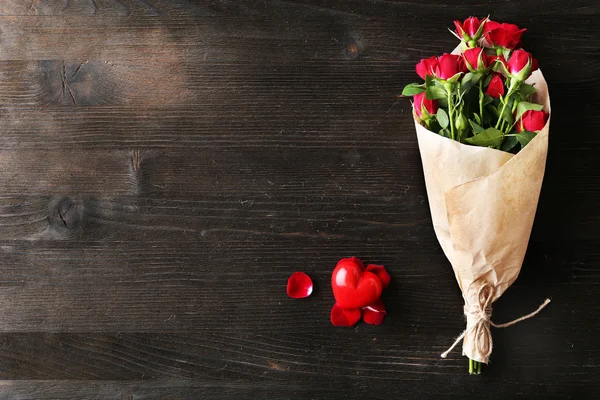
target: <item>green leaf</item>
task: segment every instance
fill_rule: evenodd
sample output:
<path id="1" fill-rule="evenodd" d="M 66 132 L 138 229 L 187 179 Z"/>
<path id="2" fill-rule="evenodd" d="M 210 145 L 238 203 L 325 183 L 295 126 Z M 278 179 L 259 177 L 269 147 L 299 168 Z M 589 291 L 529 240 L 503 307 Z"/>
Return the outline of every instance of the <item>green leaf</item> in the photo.
<path id="1" fill-rule="evenodd" d="M 429 86 L 431 87 L 427 87 L 426 94 L 426 98 L 430 100 L 440 99 L 443 98 L 447 97 L 447 94 L 445 90 L 441 88 L 434 86 Z"/>
<path id="2" fill-rule="evenodd" d="M 450 32 L 452 34 L 458 39 L 461 41 L 465 40 L 454 31 L 449 28 L 448 29 Z"/>
<path id="3" fill-rule="evenodd" d="M 505 108 L 504 108 L 502 117 L 507 123 L 512 125 L 514 121 L 510 109 L 511 111 L 511 107 L 509 106 Z M 503 109 L 501 108 L 500 108 L 501 110 Z"/>
<path id="4" fill-rule="evenodd" d="M 454 83 L 458 82 L 462 73 L 463 72 L 457 72 L 456 74 L 451 77 L 447 79 L 445 79 L 449 82 Z"/>
<path id="5" fill-rule="evenodd" d="M 406 85 L 403 90 L 402 93 L 403 96 L 413 96 L 420 93 L 424 92 L 427 90 L 420 84 L 413 83 Z"/>
<path id="6" fill-rule="evenodd" d="M 519 89 L 521 96 L 525 99 L 526 99 L 533 94 L 537 92 L 536 88 L 533 86 L 528 84 L 522 83 Z"/>
<path id="7" fill-rule="evenodd" d="M 494 98 L 488 95 L 485 95 L 484 98 L 483 102 L 483 106 L 485 106 L 492 103 L 494 100 Z"/>
<path id="8" fill-rule="evenodd" d="M 439 80 L 432 78 L 433 85 L 432 83 L 432 85 L 437 87 L 444 88 L 444 86 Z"/>
<path id="9" fill-rule="evenodd" d="M 484 131 L 484 128 L 483 128 L 477 123 L 471 120 L 469 120 L 469 122 L 475 135 L 480 133 Z M 478 118 L 477 114 L 474 114 L 474 116 Z"/>
<path id="10" fill-rule="evenodd" d="M 433 86 L 435 81 L 433 77 L 429 75 L 426 75 L 425 84 L 426 88 L 427 87 Z"/>
<path id="11" fill-rule="evenodd" d="M 481 76 L 470 72 L 465 74 L 465 75 L 461 81 L 461 90 L 463 94 L 467 92 L 479 81 L 480 77 Z"/>
<path id="12" fill-rule="evenodd" d="M 443 108 L 439 108 L 436 115 L 437 116 L 437 120 L 442 128 L 447 128 L 449 124 L 449 119 L 448 115 L 444 109 Z"/>
<path id="13" fill-rule="evenodd" d="M 492 113 L 496 118 L 498 118 L 500 114 L 499 110 L 493 105 L 492 104 L 488 104 L 486 107 L 486 109 Z"/>
<path id="14" fill-rule="evenodd" d="M 483 101 L 483 105 L 484 107 L 489 104 L 493 103 L 494 99 L 494 98 L 488 95 L 485 95 Z"/>
<path id="15" fill-rule="evenodd" d="M 518 120 L 526 111 L 531 110 L 541 111 L 543 108 L 543 106 L 538 104 L 526 102 L 524 101 L 518 104 L 517 109 L 516 119 Z"/>
<path id="16" fill-rule="evenodd" d="M 493 115 L 486 109 L 483 114 L 482 119 L 482 123 L 479 125 L 484 126 L 491 126 L 495 124 L 496 122 L 495 118 L 493 118 Z"/>
<path id="17" fill-rule="evenodd" d="M 471 72 L 469 72 L 465 74 L 461 81 L 462 86 L 463 85 L 470 81 L 474 80 L 475 78 L 475 74 Z"/>
<path id="18" fill-rule="evenodd" d="M 516 138 L 521 145 L 521 148 L 523 148 L 536 136 L 535 132 L 526 131 L 522 131 L 522 132 L 516 134 Z"/>
<path id="19" fill-rule="evenodd" d="M 451 134 L 450 136 L 450 131 L 447 129 L 443 129 L 440 131 L 440 135 L 442 135 L 442 136 L 450 138 Z"/>
<path id="20" fill-rule="evenodd" d="M 488 128 L 482 132 L 477 134 L 472 137 L 465 139 L 469 144 L 485 147 L 491 147 L 495 148 L 499 146 L 502 142 L 504 138 L 504 133 L 494 128 Z"/>
<path id="21" fill-rule="evenodd" d="M 510 56 L 511 50 L 507 48 L 504 48 L 502 52 L 504 57 L 506 61 L 508 61 Z"/>
<path id="22" fill-rule="evenodd" d="M 517 137 L 513 136 L 510 136 L 506 137 L 502 144 L 501 149 L 502 150 L 506 152 L 508 152 L 514 148 L 519 141 L 518 141 Z"/>
<path id="23" fill-rule="evenodd" d="M 493 77 L 493 74 L 487 74 L 483 81 L 483 86 L 486 87 L 488 86 L 490 82 Z"/>
<path id="24" fill-rule="evenodd" d="M 480 116 L 477 114 L 473 114 L 473 116 L 475 120 L 477 123 L 477 124 L 481 125 L 482 123 Z"/>

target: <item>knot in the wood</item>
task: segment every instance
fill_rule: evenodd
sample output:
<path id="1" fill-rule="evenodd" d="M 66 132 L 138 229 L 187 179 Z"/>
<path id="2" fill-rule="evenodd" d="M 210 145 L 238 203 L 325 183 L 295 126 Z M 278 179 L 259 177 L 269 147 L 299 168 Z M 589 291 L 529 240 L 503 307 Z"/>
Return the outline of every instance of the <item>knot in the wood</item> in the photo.
<path id="1" fill-rule="evenodd" d="M 74 200 L 67 197 L 53 198 L 50 203 L 50 222 L 53 227 L 58 230 L 73 229 L 81 225 L 83 214 L 83 202 L 79 200 Z"/>
<path id="2" fill-rule="evenodd" d="M 357 41 L 353 38 L 349 38 L 346 47 L 346 54 L 348 58 L 353 60 L 359 57 L 359 47 Z"/>

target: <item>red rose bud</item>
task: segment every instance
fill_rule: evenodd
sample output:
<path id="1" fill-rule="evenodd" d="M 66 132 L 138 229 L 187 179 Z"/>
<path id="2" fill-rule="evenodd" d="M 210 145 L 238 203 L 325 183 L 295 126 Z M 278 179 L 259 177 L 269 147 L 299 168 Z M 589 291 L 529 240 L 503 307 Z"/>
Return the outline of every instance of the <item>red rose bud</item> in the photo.
<path id="1" fill-rule="evenodd" d="M 538 60 L 532 57 L 532 65 L 531 72 L 533 72 L 539 69 L 539 64 Z"/>
<path id="2" fill-rule="evenodd" d="M 439 105 L 437 100 L 430 100 L 426 98 L 425 92 L 418 94 L 414 96 L 414 101 L 413 105 L 416 113 L 418 117 L 425 120 L 431 118 L 432 115 L 436 114 L 438 109 Z"/>
<path id="3" fill-rule="evenodd" d="M 526 31 L 526 29 L 519 29 L 517 25 L 505 23 L 500 24 L 500 23 L 493 21 L 488 21 L 484 27 L 485 39 L 494 46 L 512 49 L 516 48 L 520 42 L 522 33 Z"/>
<path id="4" fill-rule="evenodd" d="M 547 112 L 543 111 L 528 110 L 522 114 L 521 118 L 517 121 L 516 128 L 518 132 L 526 131 L 535 132 L 539 131 L 544 128 L 549 117 L 549 115 Z"/>
<path id="5" fill-rule="evenodd" d="M 535 67 L 537 70 L 538 66 L 537 60 L 534 59 L 531 54 L 524 50 L 520 49 L 514 51 L 511 55 L 506 65 L 509 73 L 511 75 L 516 79 L 520 81 L 526 80 L 534 69 L 532 68 Z"/>
<path id="6" fill-rule="evenodd" d="M 434 56 L 427 59 L 422 59 L 416 66 L 416 71 L 419 76 L 424 80 L 425 80 L 427 75 L 434 76 L 433 69 L 436 65 L 437 67 L 437 57 Z"/>
<path id="7" fill-rule="evenodd" d="M 457 55 L 449 54 L 445 53 L 437 59 L 437 65 L 433 69 L 434 76 L 439 79 L 448 80 L 453 77 L 457 74 L 462 72 L 461 67 L 459 61 L 461 57 Z"/>
<path id="8" fill-rule="evenodd" d="M 489 83 L 484 93 L 494 98 L 498 98 L 504 95 L 505 91 L 504 82 L 504 77 L 500 74 L 494 74 Z"/>
<path id="9" fill-rule="evenodd" d="M 482 73 L 489 65 L 489 61 L 488 57 L 485 53 L 483 48 L 472 48 L 466 50 L 463 55 L 464 62 L 469 71 Z"/>
<path id="10" fill-rule="evenodd" d="M 463 37 L 465 41 L 477 41 L 481 36 L 483 32 L 483 28 L 487 20 L 487 18 L 482 19 L 481 21 L 476 17 L 471 16 L 465 20 L 461 25 L 461 21 L 455 20 L 454 23 L 456 28 L 455 31 L 459 37 Z"/>

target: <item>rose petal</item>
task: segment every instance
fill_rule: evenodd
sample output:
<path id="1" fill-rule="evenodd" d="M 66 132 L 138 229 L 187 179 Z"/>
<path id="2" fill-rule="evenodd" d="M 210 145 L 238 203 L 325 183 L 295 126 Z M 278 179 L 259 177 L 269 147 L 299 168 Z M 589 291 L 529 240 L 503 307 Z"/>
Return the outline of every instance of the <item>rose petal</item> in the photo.
<path id="1" fill-rule="evenodd" d="M 362 309 L 362 316 L 365 323 L 375 325 L 379 325 L 383 322 L 384 318 L 387 313 L 384 305 L 382 301 L 378 299 L 378 301 Z"/>
<path id="2" fill-rule="evenodd" d="M 350 327 L 356 324 L 360 320 L 361 316 L 361 309 L 343 309 L 336 303 L 333 307 L 331 311 L 330 318 L 331 323 L 335 326 L 346 327 Z"/>
<path id="3" fill-rule="evenodd" d="M 374 303 L 366 307 L 363 307 L 363 310 L 369 310 L 373 312 L 387 314 L 384 303 L 380 298 L 379 300 L 378 300 Z"/>
<path id="4" fill-rule="evenodd" d="M 371 264 L 367 266 L 366 271 L 374 273 L 380 280 L 384 289 L 385 288 L 390 284 L 391 278 L 388 272 L 386 271 L 384 266 Z"/>
<path id="5" fill-rule="evenodd" d="M 302 272 L 295 272 L 288 278 L 287 289 L 287 293 L 290 297 L 295 299 L 306 298 L 312 293 L 313 289 L 313 284 L 311 278 L 306 274 Z"/>

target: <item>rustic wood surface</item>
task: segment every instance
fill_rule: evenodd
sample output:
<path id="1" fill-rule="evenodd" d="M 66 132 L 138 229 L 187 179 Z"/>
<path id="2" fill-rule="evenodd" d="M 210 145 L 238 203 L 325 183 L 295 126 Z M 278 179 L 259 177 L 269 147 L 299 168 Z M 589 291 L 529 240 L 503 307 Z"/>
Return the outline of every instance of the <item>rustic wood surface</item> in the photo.
<path id="1" fill-rule="evenodd" d="M 600 5 L 595 1 L 518 0 L 489 2 L 328 0 L 316 1 L 2 0 L 0 4 L 0 399 L 411 399 L 448 398 L 597 398 L 600 388 L 600 194 L 599 177 Z M 553 114 L 547 172 L 528 253 L 519 279 L 495 305 L 494 319 L 500 323 L 532 311 L 547 296 L 554 300 L 538 317 L 504 330 L 493 330 L 494 354 L 482 377 L 468 377 L 466 360 L 456 350 L 444 361 L 438 356 L 464 328 L 460 291 L 432 230 L 409 102 L 397 98 L 402 86 L 417 79 L 413 66 L 421 58 L 453 49 L 456 41 L 446 28 L 473 13 L 526 26 L 525 45 L 539 60 L 552 92 Z M 355 329 L 333 328 L 328 319 L 333 300 L 328 281 L 337 259 L 352 254 L 386 266 L 394 279 L 384 298 L 389 314 L 381 327 L 359 324 Z M 307 300 L 290 300 L 285 293 L 286 278 L 297 269 L 311 274 L 317 288 Z"/>

